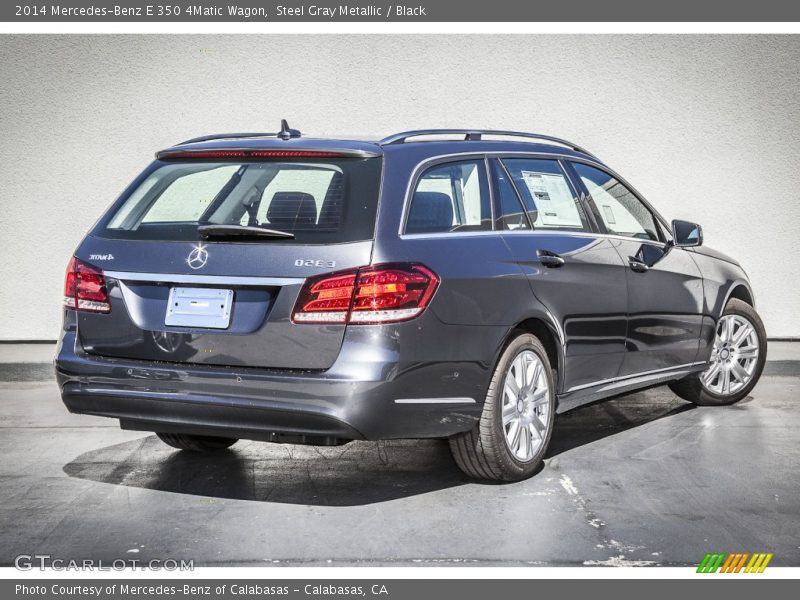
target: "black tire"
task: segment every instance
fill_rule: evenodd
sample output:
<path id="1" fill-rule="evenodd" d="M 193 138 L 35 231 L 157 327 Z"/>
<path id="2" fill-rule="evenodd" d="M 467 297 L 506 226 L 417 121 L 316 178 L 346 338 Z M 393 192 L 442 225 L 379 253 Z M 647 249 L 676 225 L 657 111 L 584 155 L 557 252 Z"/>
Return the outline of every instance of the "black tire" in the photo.
<path id="1" fill-rule="evenodd" d="M 506 345 L 496 367 L 489 386 L 480 420 L 471 431 L 452 436 L 449 440 L 450 448 L 456 463 L 461 470 L 469 476 L 478 479 L 498 481 L 519 481 L 532 476 L 540 466 L 547 449 L 552 431 L 555 411 L 555 385 L 553 371 L 544 348 L 540 341 L 531 334 L 521 332 Z M 538 450 L 530 459 L 523 462 L 517 459 L 508 446 L 502 419 L 503 390 L 506 374 L 515 358 L 524 350 L 529 350 L 535 353 L 542 362 L 549 392 L 547 402 L 546 429 L 543 442 Z"/>
<path id="2" fill-rule="evenodd" d="M 195 435 L 174 433 L 157 433 L 155 434 L 166 444 L 177 449 L 195 452 L 205 452 L 203 453 L 215 452 L 227 449 L 238 441 L 237 439 L 220 437 Z"/>
<path id="3" fill-rule="evenodd" d="M 730 299 L 721 316 L 730 315 L 737 315 L 745 318 L 752 324 L 757 336 L 759 345 L 759 352 L 752 378 L 746 385 L 735 393 L 727 395 L 719 395 L 705 388 L 701 382 L 701 372 L 669 384 L 670 389 L 678 396 L 699 406 L 723 406 L 733 404 L 748 396 L 757 383 L 763 371 L 767 354 L 767 338 L 764 326 L 759 316 L 753 307 L 739 299 Z"/>

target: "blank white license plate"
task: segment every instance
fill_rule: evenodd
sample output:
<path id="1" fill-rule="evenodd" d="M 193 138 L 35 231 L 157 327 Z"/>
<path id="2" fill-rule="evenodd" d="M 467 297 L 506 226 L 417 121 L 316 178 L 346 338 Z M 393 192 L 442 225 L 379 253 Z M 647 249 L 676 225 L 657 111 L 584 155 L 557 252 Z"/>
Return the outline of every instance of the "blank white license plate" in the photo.
<path id="1" fill-rule="evenodd" d="M 172 287 L 170 291 L 168 306 L 165 318 L 165 325 L 172 326 L 225 329 L 229 327 L 234 294 L 232 290 L 221 289 Z"/>

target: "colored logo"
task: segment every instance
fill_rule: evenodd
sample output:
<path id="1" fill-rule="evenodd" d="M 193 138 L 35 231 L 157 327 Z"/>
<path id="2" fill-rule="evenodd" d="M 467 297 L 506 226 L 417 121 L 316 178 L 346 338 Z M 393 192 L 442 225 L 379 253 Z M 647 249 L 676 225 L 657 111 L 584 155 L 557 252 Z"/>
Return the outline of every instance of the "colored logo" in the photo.
<path id="1" fill-rule="evenodd" d="M 707 553 L 698 567 L 696 573 L 763 573 L 773 556 L 773 553 Z"/>

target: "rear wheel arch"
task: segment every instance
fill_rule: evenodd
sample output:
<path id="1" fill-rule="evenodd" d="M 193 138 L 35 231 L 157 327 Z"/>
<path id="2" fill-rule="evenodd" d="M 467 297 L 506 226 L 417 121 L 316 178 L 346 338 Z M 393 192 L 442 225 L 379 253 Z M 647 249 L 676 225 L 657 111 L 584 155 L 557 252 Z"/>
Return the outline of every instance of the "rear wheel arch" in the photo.
<path id="1" fill-rule="evenodd" d="M 500 481 L 518 481 L 531 476 L 540 468 L 549 443 L 554 423 L 556 394 L 553 370 L 545 368 L 531 369 L 531 365 L 545 366 L 549 361 L 545 347 L 537 336 L 522 329 L 514 329 L 494 369 L 480 419 L 471 430 L 449 437 L 449 444 L 455 462 L 464 473 L 473 478 Z M 514 379 L 517 387 L 510 397 L 506 394 L 508 378 Z"/>
<path id="2" fill-rule="evenodd" d="M 562 380 L 563 366 L 563 354 L 561 341 L 560 337 L 552 325 L 543 319 L 534 317 L 523 320 L 510 329 L 507 335 L 501 351 L 498 355 L 497 359 L 498 361 L 502 352 L 509 343 L 522 332 L 531 334 L 537 337 L 544 347 L 551 366 L 556 372 L 556 392 L 560 391 L 560 381 Z"/>

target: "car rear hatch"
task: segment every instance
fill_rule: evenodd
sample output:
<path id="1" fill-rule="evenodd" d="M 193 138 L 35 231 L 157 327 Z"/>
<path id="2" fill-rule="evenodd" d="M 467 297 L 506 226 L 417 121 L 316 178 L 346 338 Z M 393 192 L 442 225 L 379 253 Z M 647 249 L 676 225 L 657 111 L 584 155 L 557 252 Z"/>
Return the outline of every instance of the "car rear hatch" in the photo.
<path id="1" fill-rule="evenodd" d="M 296 299 L 308 277 L 370 263 L 383 161 L 378 153 L 361 150 L 308 150 L 290 142 L 275 150 L 210 149 L 174 150 L 159 157 L 120 198 L 77 250 L 64 296 L 68 308 L 77 308 L 78 339 L 85 352 L 110 357 L 238 367 L 320 370 L 330 367 L 338 356 L 345 330 L 345 324 L 293 323 L 291 318 Z"/>

